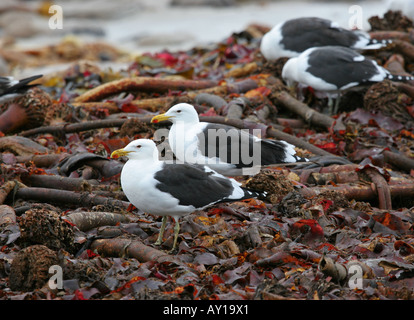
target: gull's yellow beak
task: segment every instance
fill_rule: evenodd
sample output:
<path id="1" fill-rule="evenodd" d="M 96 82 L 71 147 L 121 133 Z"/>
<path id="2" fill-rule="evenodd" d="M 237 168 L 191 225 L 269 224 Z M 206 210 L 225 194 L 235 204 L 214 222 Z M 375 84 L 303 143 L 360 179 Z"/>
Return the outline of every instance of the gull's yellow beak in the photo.
<path id="1" fill-rule="evenodd" d="M 151 123 L 157 123 L 163 121 L 170 120 L 168 119 L 172 118 L 172 116 L 167 116 L 165 113 L 155 116 L 151 119 Z"/>
<path id="2" fill-rule="evenodd" d="M 128 155 L 131 151 L 127 151 L 123 149 L 120 149 L 116 150 L 112 152 L 110 157 L 113 158 L 117 158 Z"/>

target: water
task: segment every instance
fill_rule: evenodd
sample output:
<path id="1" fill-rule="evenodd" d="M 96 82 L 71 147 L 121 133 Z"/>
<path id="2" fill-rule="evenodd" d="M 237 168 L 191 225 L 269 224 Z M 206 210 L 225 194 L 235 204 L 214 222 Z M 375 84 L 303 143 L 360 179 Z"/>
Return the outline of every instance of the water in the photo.
<path id="1" fill-rule="evenodd" d="M 355 17 L 357 13 L 364 29 L 369 29 L 368 18 L 374 15 L 383 15 L 388 9 L 387 0 L 343 1 L 263 1 L 251 2 L 246 4 L 227 7 L 189 6 L 169 6 L 167 0 L 120 0 L 116 2 L 109 0 L 93 0 L 87 3 L 77 0 L 63 0 L 54 2 L 63 8 L 63 30 L 51 30 L 48 26 L 49 17 L 37 17 L 35 26 L 40 30 L 31 37 L 16 39 L 17 46 L 28 49 L 41 47 L 45 45 L 58 43 L 65 36 L 71 33 L 75 27 L 82 29 L 95 28 L 102 31 L 103 36 L 93 32 L 76 34 L 81 41 L 104 41 L 133 54 L 140 54 L 144 52 L 158 52 L 165 49 L 172 51 L 185 50 L 201 45 L 218 42 L 225 39 L 233 33 L 242 31 L 250 24 L 254 23 L 268 26 L 272 26 L 287 19 L 305 16 L 316 16 L 330 19 L 337 22 L 340 26 L 349 27 L 350 22 L 358 21 Z M 47 66 L 45 70 L 22 70 L 24 76 L 33 72 L 48 72 Z M 66 66 L 53 66 L 54 69 L 66 68 Z M 352 6 L 359 12 L 349 11 Z"/>

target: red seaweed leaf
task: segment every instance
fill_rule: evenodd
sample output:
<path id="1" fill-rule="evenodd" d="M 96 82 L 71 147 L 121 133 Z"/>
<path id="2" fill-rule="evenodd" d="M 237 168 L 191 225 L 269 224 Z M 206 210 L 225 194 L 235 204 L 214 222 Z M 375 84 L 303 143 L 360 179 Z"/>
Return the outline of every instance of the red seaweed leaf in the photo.
<path id="1" fill-rule="evenodd" d="M 326 142 L 328 143 L 320 144 L 316 144 L 316 146 L 322 149 L 334 154 L 338 154 L 338 147 L 336 143 L 332 142 Z"/>
<path id="2" fill-rule="evenodd" d="M 394 244 L 394 249 L 399 251 L 400 255 L 405 256 L 403 257 L 408 256 L 414 254 L 414 246 L 406 242 L 401 240 L 397 240 Z"/>
<path id="3" fill-rule="evenodd" d="M 200 114 L 200 116 L 217 116 L 217 114 L 214 108 L 212 107 L 210 108 L 205 112 Z"/>
<path id="4" fill-rule="evenodd" d="M 155 57 L 163 62 L 165 66 L 169 66 L 169 67 L 173 66 L 177 63 L 178 59 L 170 53 L 166 51 L 158 53 L 157 54 L 156 52 Z"/>
<path id="5" fill-rule="evenodd" d="M 303 242 L 303 243 L 311 245 L 312 244 L 318 243 L 324 240 L 324 233 L 323 229 L 316 220 L 312 219 L 303 219 L 296 222 L 291 226 L 290 231 L 292 237 L 301 237 Z"/>
<path id="6" fill-rule="evenodd" d="M 145 280 L 146 278 L 141 276 L 137 276 L 132 278 L 131 279 L 120 287 L 111 291 L 111 293 L 120 292 L 124 291 L 125 289 L 129 290 L 131 288 L 132 284 L 138 281 Z"/>
<path id="7" fill-rule="evenodd" d="M 401 234 L 405 234 L 410 231 L 409 230 L 410 224 L 405 222 L 400 218 L 393 214 L 389 212 L 384 212 L 373 215 L 372 217 L 375 221 L 379 222 L 383 225 L 392 230 L 398 231 Z"/>
<path id="8" fill-rule="evenodd" d="M 333 205 L 333 201 L 332 200 L 324 199 L 320 201 L 320 205 L 321 204 L 324 211 L 326 213 L 331 206 Z"/>
<path id="9" fill-rule="evenodd" d="M 78 290 L 75 290 L 74 295 L 75 296 L 71 299 L 74 300 L 87 300 L 84 296 L 82 291 Z"/>

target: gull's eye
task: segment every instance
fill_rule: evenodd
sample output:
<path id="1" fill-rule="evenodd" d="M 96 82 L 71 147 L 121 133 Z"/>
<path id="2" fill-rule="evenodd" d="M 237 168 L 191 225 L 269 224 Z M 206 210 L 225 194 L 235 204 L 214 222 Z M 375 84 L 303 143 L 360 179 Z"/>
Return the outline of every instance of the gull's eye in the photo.
<path id="1" fill-rule="evenodd" d="M 180 113 L 181 113 L 181 110 L 178 110 L 175 112 Z"/>
<path id="2" fill-rule="evenodd" d="M 141 148 L 141 145 L 137 145 L 137 148 Z"/>

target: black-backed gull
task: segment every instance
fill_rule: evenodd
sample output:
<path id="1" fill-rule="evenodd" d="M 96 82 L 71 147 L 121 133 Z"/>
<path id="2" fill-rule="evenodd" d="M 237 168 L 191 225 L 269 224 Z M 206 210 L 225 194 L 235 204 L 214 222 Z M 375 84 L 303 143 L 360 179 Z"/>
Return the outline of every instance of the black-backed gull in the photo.
<path id="1" fill-rule="evenodd" d="M 0 76 L 0 104 L 4 103 L 11 99 L 15 98 L 24 93 L 29 89 L 35 85 L 28 84 L 31 82 L 43 76 L 41 75 L 37 75 L 19 80 L 14 79 L 13 77 L 7 76 Z"/>
<path id="2" fill-rule="evenodd" d="M 165 113 L 152 118 L 153 123 L 168 120 L 172 122 L 168 137 L 169 144 L 176 158 L 183 162 L 196 163 L 210 166 L 214 170 L 227 176 L 247 175 L 251 175 L 258 172 L 262 166 L 285 163 L 292 163 L 300 161 L 308 161 L 307 159 L 297 156 L 294 146 L 284 141 L 280 141 L 269 139 L 262 139 L 252 134 L 247 130 L 242 130 L 228 125 L 211 123 L 204 122 L 200 122 L 197 111 L 192 105 L 185 103 L 181 103 L 172 107 Z"/>
<path id="3" fill-rule="evenodd" d="M 267 33 L 262 37 L 260 48 L 261 52 L 266 59 L 271 61 L 283 57 L 293 57 L 297 56 L 304 51 L 312 47 L 331 46 L 343 46 L 358 50 L 378 49 L 386 45 L 392 41 L 388 40 L 382 40 L 372 39 L 368 33 L 361 30 L 349 30 L 341 27 L 336 23 L 329 20 L 315 17 L 305 17 L 288 20 L 275 26 Z"/>
<path id="4" fill-rule="evenodd" d="M 289 87 L 296 83 L 302 86 L 308 86 L 317 91 L 326 93 L 330 99 L 338 96 L 343 91 L 356 86 L 380 82 L 386 79 L 393 81 L 410 81 L 414 80 L 414 76 L 393 75 L 374 60 L 367 58 L 361 54 L 349 48 L 338 46 L 327 46 L 323 47 L 315 47 L 306 50 L 297 57 L 290 58 L 285 64 L 282 70 L 282 77 Z M 336 108 L 337 108 L 339 99 L 337 99 Z"/>
<path id="5" fill-rule="evenodd" d="M 160 161 L 158 150 L 154 141 L 147 139 L 139 139 L 129 143 L 125 148 L 116 150 L 110 156 L 117 157 L 126 156 L 128 160 L 123 167 L 121 174 L 121 184 L 123 191 L 128 199 L 134 206 L 147 213 L 163 216 L 161 229 L 155 245 L 162 244 L 163 235 L 168 215 L 175 219 L 173 250 L 175 249 L 180 226 L 179 221 L 180 217 L 222 202 L 230 202 L 257 197 L 265 197 L 266 193 L 253 191 L 242 187 L 240 183 L 233 179 L 225 177 L 206 166 L 181 163 Z"/>

